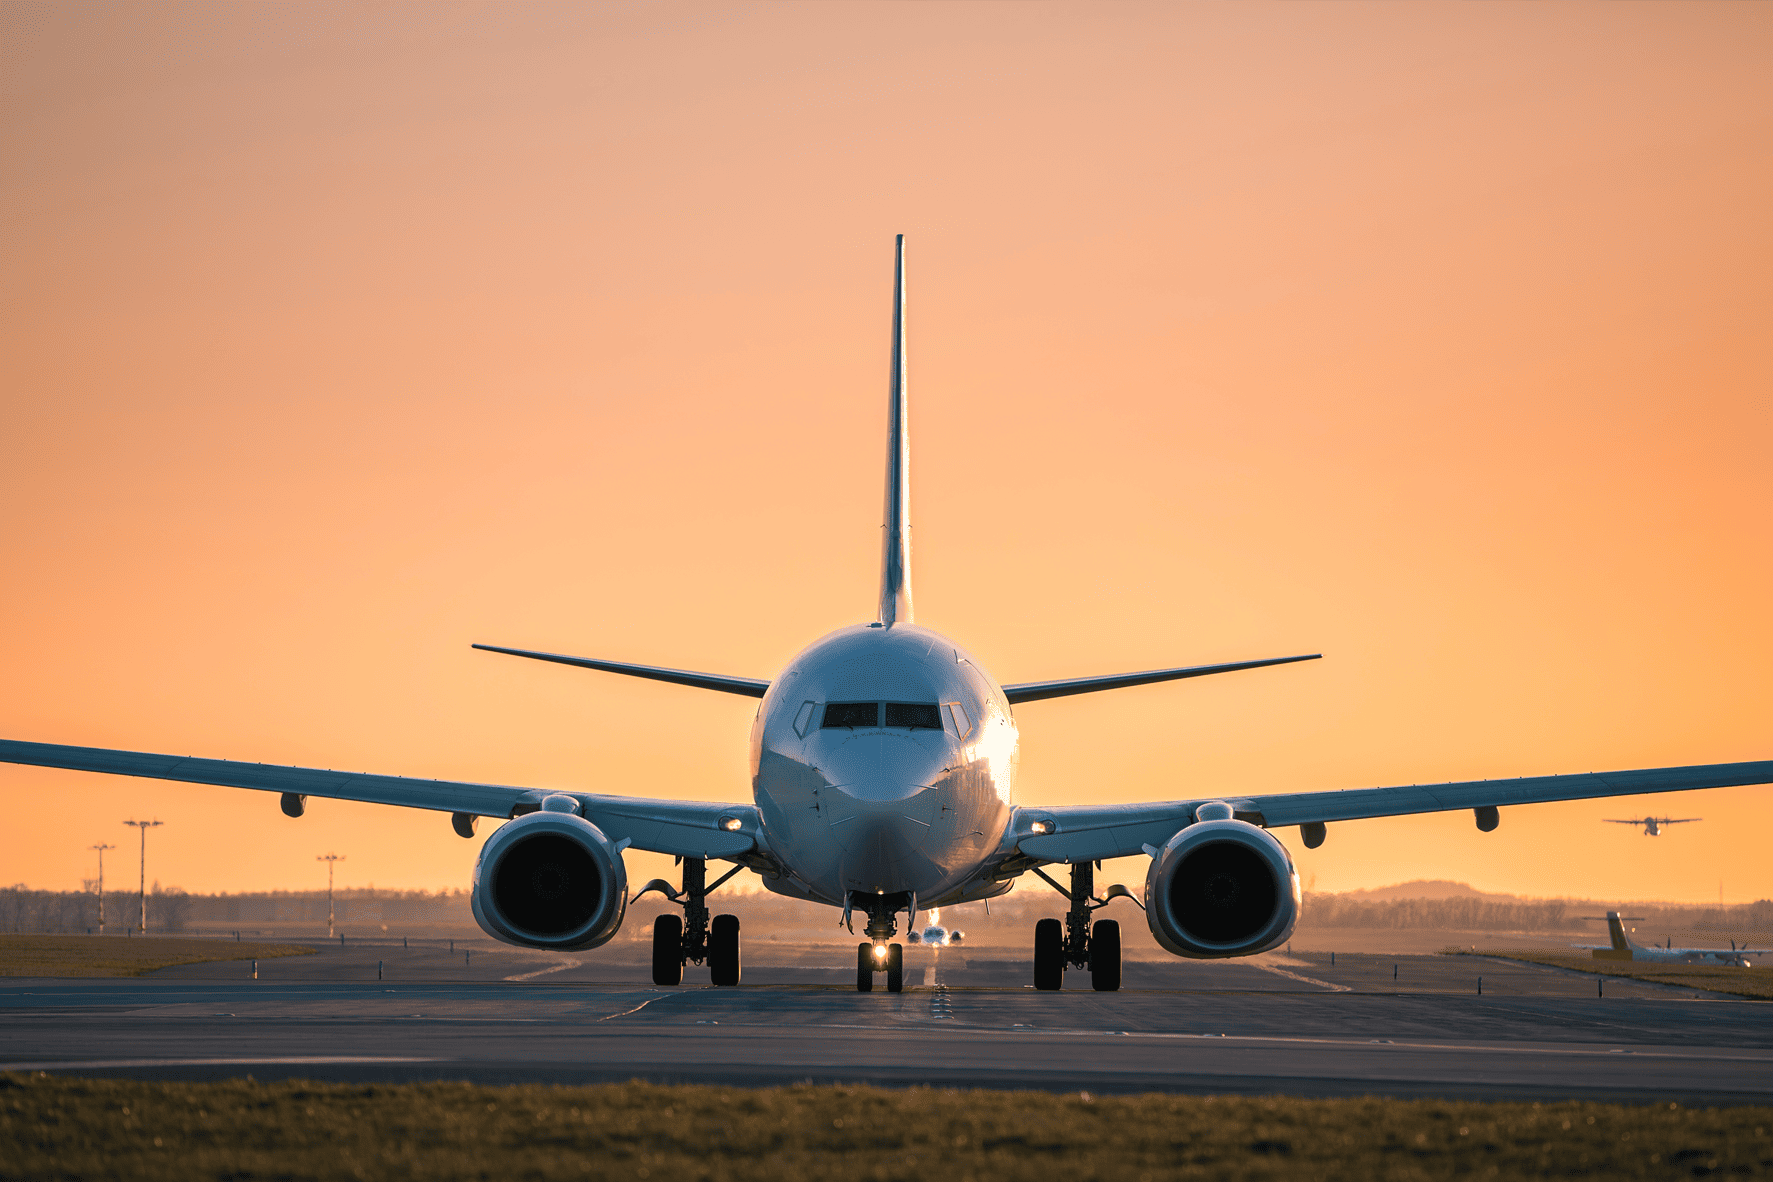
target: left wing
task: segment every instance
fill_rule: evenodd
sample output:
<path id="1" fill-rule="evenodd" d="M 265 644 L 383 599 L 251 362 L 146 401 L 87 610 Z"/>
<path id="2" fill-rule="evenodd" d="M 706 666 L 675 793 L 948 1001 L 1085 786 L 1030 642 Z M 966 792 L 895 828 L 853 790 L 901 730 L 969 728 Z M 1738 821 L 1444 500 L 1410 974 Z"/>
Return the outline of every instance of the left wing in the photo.
<path id="1" fill-rule="evenodd" d="M 0 762 L 142 777 L 506 818 L 537 808 L 544 797 L 559 792 L 580 801 L 582 814 L 618 843 L 625 839 L 635 848 L 680 856 L 731 858 L 757 849 L 758 816 L 755 805 L 676 801 L 338 771 L 5 740 L 0 740 Z"/>
<path id="2" fill-rule="evenodd" d="M 1194 809 L 1209 800 L 1221 799 L 1232 806 L 1238 819 L 1269 828 L 1432 812 L 1652 793 L 1773 783 L 1773 761 L 1750 762 L 1427 785 L 1238 797 L 1213 797 L 1149 804 L 1016 809 L 1014 823 L 1019 851 L 1041 861 L 1073 862 L 1131 855 L 1162 844 L 1194 819 Z"/>

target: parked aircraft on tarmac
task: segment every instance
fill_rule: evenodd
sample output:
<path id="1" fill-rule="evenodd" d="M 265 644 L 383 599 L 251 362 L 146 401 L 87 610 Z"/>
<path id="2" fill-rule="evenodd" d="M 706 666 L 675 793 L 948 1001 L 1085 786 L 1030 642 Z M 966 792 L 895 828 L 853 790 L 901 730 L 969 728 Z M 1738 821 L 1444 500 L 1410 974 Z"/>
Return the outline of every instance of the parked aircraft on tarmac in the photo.
<path id="1" fill-rule="evenodd" d="M 301 817 L 311 796 L 448 811 L 457 834 L 471 838 L 482 815 L 505 822 L 484 844 L 473 872 L 472 909 L 483 930 L 504 942 L 547 949 L 592 949 L 615 936 L 629 901 L 623 851 L 631 847 L 680 857 L 682 885 L 648 883 L 684 908 L 655 921 L 652 974 L 659 984 L 680 984 L 685 962 L 707 963 L 715 986 L 737 986 L 741 977 L 740 925 L 736 915 L 709 916 L 707 896 L 740 869 L 756 872 L 770 891 L 840 909 L 846 927 L 861 913 L 866 939 L 857 946 L 857 989 L 867 991 L 882 974 L 889 992 L 903 986 L 902 946 L 893 942 L 901 912 L 914 927 L 919 910 L 1002 895 L 1025 873 L 1035 874 L 1069 900 L 1065 920 L 1042 919 L 1034 931 L 1034 986 L 1058 990 L 1068 968 L 1087 970 L 1095 990 L 1117 990 L 1122 976 L 1119 924 L 1092 916 L 1117 897 L 1134 900 L 1160 946 L 1181 957 L 1249 956 L 1284 944 L 1300 910 L 1299 884 L 1290 855 L 1272 831 L 1296 825 L 1307 848 L 1321 846 L 1331 822 L 1470 808 L 1480 831 L 1496 829 L 1500 806 L 1773 782 L 1773 761 L 1249 797 L 1211 796 L 1129 805 L 1017 806 L 1015 798 L 1019 737 L 1014 708 L 1021 703 L 1316 659 L 1314 654 L 1001 686 L 967 650 L 913 620 L 903 237 L 896 246 L 881 584 L 877 619 L 814 640 L 771 679 L 722 675 L 481 645 L 490 651 L 759 698 L 751 735 L 751 803 L 703 803 L 300 768 L 0 740 L 0 761 L 278 792 L 284 814 Z M 1142 902 L 1118 884 L 1097 895 L 1093 874 L 1100 859 L 1143 854 L 1150 858 Z M 733 868 L 710 884 L 707 861 L 729 861 Z M 1068 865 L 1068 885 L 1041 867 Z"/>
<path id="2" fill-rule="evenodd" d="M 1754 967 L 1750 958 L 1764 956 L 1764 950 L 1750 951 L 1745 943 L 1739 950 L 1733 939 L 1729 950 L 1694 948 L 1674 948 L 1671 939 L 1667 947 L 1641 946 L 1631 940 L 1623 925 L 1638 917 L 1621 917 L 1617 911 L 1605 913 L 1612 944 L 1607 947 L 1577 945 L 1573 947 L 1590 949 L 1594 958 L 1643 962 Z"/>
<path id="3" fill-rule="evenodd" d="M 1603 819 L 1608 823 L 1624 824 L 1643 827 L 1645 835 L 1655 837 L 1661 835 L 1661 827 L 1667 825 L 1700 821 L 1704 818 L 1676 818 L 1648 816 L 1642 818 L 1632 819 Z"/>

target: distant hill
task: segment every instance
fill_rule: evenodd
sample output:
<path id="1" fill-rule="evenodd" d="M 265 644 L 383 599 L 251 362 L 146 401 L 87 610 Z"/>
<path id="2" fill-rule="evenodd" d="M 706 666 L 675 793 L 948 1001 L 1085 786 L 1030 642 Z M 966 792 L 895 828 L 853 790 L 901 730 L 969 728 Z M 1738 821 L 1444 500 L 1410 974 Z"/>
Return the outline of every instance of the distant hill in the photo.
<path id="1" fill-rule="evenodd" d="M 1512 901 L 1518 897 L 1510 894 L 1480 892 L 1468 884 L 1444 880 L 1415 880 L 1391 886 L 1338 893 L 1340 897 L 1353 900 L 1387 901 L 1409 899 L 1426 899 L 1439 900 L 1455 898 L 1465 898 L 1498 901 Z"/>

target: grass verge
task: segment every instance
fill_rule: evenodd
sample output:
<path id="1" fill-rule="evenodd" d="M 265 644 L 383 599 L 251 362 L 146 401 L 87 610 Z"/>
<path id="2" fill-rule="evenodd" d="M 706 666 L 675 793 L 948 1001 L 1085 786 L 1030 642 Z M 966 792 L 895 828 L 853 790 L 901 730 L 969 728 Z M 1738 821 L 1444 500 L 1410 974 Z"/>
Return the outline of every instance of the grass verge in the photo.
<path id="1" fill-rule="evenodd" d="M 1554 1104 L 1137 1096 L 825 1086 L 753 1089 L 648 1085 L 486 1087 L 462 1083 L 344 1085 L 304 1082 L 157 1083 L 37 1076 L 0 1075 L 0 1179 L 285 1179 L 632 1178 L 663 1181 L 778 1182 L 838 1178 L 882 1180 L 1064 1178 L 1159 1182 L 1175 1179 L 1417 1179 L 1450 1177 L 1658 1179 L 1720 1173 L 1735 1177 L 1773 1177 L 1773 1108 L 1690 1109 L 1669 1105 Z"/>
<path id="2" fill-rule="evenodd" d="M 1620 977 L 1648 982 L 1709 991 L 1762 1000 L 1773 1000 L 1773 965 L 1747 968 L 1601 960 L 1579 955 L 1535 950 L 1488 950 L 1448 949 L 1445 954 L 1509 959 L 1605 976 Z"/>
<path id="3" fill-rule="evenodd" d="M 158 937 L 124 938 L 69 935 L 0 934 L 0 977 L 133 977 L 161 968 L 183 964 L 316 954 L 314 948 L 301 945 Z"/>

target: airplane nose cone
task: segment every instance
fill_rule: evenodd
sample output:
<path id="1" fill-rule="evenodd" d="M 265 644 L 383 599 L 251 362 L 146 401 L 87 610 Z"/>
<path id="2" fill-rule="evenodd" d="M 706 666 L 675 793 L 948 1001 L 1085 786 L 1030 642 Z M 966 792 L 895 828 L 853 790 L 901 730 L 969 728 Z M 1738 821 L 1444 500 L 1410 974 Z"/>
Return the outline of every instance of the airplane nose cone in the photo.
<path id="1" fill-rule="evenodd" d="M 832 785 L 857 802 L 886 804 L 911 799 L 939 780 L 952 762 L 947 736 L 941 732 L 916 733 L 873 732 L 854 735 L 838 747 L 823 763 Z"/>
<path id="2" fill-rule="evenodd" d="M 892 733 L 859 734 L 842 745 L 825 766 L 834 783 L 822 795 L 834 838 L 843 850 L 847 877 L 878 884 L 881 889 L 905 889 L 895 885 L 927 861 L 920 855 L 943 811 L 940 781 L 950 765 L 945 736 L 932 736 L 934 743 Z"/>

